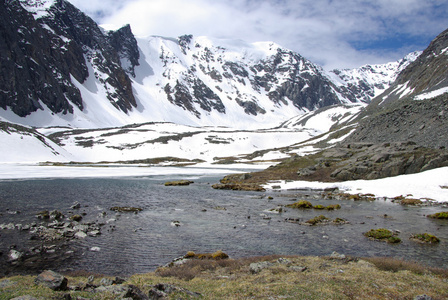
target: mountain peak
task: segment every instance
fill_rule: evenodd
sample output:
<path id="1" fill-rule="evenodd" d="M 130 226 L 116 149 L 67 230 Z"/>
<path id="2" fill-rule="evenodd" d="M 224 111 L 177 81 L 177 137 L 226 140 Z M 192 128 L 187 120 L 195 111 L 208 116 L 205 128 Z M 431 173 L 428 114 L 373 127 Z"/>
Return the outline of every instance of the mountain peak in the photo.
<path id="1" fill-rule="evenodd" d="M 35 19 L 39 19 L 43 17 L 45 17 L 49 15 L 49 10 L 56 2 L 56 0 L 19 0 L 20 4 L 29 12 L 32 13 Z"/>
<path id="2" fill-rule="evenodd" d="M 221 39 L 203 36 L 184 35 L 177 38 L 150 37 L 146 38 L 135 38 L 129 24 L 111 32 L 100 28 L 94 21 L 65 0 L 22 0 L 4 3 L 5 8 L 0 12 L 1 20 L 0 39 L 1 51 L 6 54 L 1 63 L 0 77 L 12 79 L 0 82 L 0 90 L 10 92 L 0 94 L 0 114 L 7 120 L 12 120 L 10 112 L 21 118 L 12 118 L 22 124 L 37 126 L 59 125 L 81 127 L 108 127 L 148 121 L 166 121 L 191 125 L 223 125 L 235 127 L 245 127 L 270 126 L 305 112 L 335 104 L 359 102 L 369 102 L 379 88 L 386 88 L 390 81 L 384 81 L 383 68 L 390 72 L 398 72 L 395 65 L 388 67 L 371 66 L 362 72 L 376 76 L 360 77 L 346 70 L 329 75 L 319 66 L 314 64 L 299 54 L 272 42 L 259 42 L 251 43 L 235 39 Z"/>

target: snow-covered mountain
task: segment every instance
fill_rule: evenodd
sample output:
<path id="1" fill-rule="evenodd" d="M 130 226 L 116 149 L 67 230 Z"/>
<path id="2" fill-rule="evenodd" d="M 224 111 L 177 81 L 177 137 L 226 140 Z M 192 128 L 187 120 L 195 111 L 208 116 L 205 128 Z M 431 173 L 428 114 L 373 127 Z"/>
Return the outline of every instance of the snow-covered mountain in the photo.
<path id="1" fill-rule="evenodd" d="M 384 67 L 378 66 L 364 69 L 361 80 L 355 71 L 336 71 L 330 74 L 298 54 L 271 42 L 248 43 L 237 40 L 225 40 L 187 35 L 178 38 L 150 37 L 134 37 L 130 27 L 126 26 L 116 31 L 105 31 L 91 19 L 65 0 L 18 0 L 0 2 L 0 40 L 1 64 L 0 79 L 0 117 L 5 121 L 38 127 L 53 126 L 65 126 L 87 128 L 113 127 L 136 123 L 155 122 L 170 122 L 197 126 L 218 125 L 236 128 L 256 128 L 272 126 L 297 115 L 326 106 L 369 101 L 379 87 L 386 87 L 392 72 L 399 72 L 400 64 L 394 64 Z"/>
<path id="2" fill-rule="evenodd" d="M 417 59 L 422 52 L 420 51 L 416 51 L 409 54 L 403 58 L 397 61 L 384 64 L 370 65 L 366 65 L 359 68 L 351 69 L 337 69 L 330 71 L 332 77 L 336 82 L 340 82 L 340 88 L 349 90 L 356 95 L 357 99 L 368 103 L 372 99 L 384 92 L 390 85 L 394 83 L 398 76 L 406 67 Z"/>
<path id="3" fill-rule="evenodd" d="M 383 106 L 405 97 L 413 97 L 420 100 L 425 99 L 429 99 L 444 94 L 448 92 L 448 78 L 447 74 L 448 58 L 448 28 L 436 37 L 425 50 L 420 54 L 416 60 L 400 73 L 396 80 L 377 100 L 374 104 Z"/>

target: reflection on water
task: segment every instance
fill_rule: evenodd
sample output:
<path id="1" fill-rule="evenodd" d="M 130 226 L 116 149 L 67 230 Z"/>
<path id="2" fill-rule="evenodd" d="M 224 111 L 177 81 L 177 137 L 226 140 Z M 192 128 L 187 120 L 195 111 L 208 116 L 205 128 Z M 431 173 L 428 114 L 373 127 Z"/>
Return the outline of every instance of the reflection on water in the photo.
<path id="1" fill-rule="evenodd" d="M 0 223 L 25 223 L 38 222 L 34 214 L 45 209 L 57 209 L 66 213 L 70 211 L 70 207 L 76 200 L 82 204 L 81 212 L 87 213 L 83 221 L 117 219 L 102 229 L 102 235 L 71 242 L 78 255 L 60 269 L 74 268 L 110 274 L 126 274 L 148 272 L 191 250 L 197 252 L 211 252 L 222 250 L 232 257 L 273 254 L 292 255 L 327 255 L 335 251 L 352 256 L 390 256 L 421 261 L 430 265 L 448 267 L 446 255 L 448 248 L 448 221 L 426 219 L 426 215 L 441 210 L 436 207 L 411 208 L 383 201 L 360 202 L 314 199 L 315 195 L 309 193 L 312 204 L 340 204 L 342 209 L 334 211 L 325 211 L 288 209 L 280 214 L 270 213 L 265 211 L 291 202 L 306 196 L 283 196 L 279 193 L 268 193 L 274 199 L 269 199 L 262 193 L 213 190 L 210 185 L 217 182 L 219 178 L 206 177 L 194 179 L 195 183 L 189 186 L 167 187 L 163 185 L 165 180 L 190 178 L 184 176 L 180 178 L 159 178 L 155 177 L 115 179 L 72 179 L 0 181 Z M 362 232 L 381 227 L 399 231 L 403 243 L 396 245 L 371 241 L 364 237 Z M 333 219 L 339 217 L 351 221 L 348 225 L 306 226 L 285 222 L 285 218 L 297 218 L 304 221 L 321 214 Z M 411 233 L 431 232 L 441 239 L 440 245 L 423 245 L 408 240 Z M 144 208 L 139 214 L 125 213 L 117 215 L 108 209 L 114 206 L 130 206 Z M 11 243 L 8 233 L 4 229 L 0 237 L 4 253 Z M 180 221 L 181 227 L 172 226 L 173 221 Z M 99 247 L 101 251 L 89 251 L 93 247 Z M 108 213 L 103 218 L 98 215 L 103 212 Z M 19 210 L 20 214 L 8 213 Z"/>

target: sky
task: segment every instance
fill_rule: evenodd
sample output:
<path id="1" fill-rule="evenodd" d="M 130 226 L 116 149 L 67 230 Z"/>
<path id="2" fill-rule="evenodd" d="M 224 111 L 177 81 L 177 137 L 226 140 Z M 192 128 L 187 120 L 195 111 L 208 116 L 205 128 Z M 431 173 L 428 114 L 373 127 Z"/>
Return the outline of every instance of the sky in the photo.
<path id="1" fill-rule="evenodd" d="M 335 68 L 352 68 L 367 64 L 385 63 L 398 60 L 413 51 L 424 50 L 437 35 L 448 28 L 448 1 L 443 0 L 265 0 L 76 0 L 68 0 L 100 24 L 107 24 L 119 27 L 129 23 L 135 35 L 140 36 L 154 35 L 176 37 L 186 34 L 224 38 L 240 39 L 248 42 L 271 41 L 297 52 L 308 59 L 328 70 Z"/>

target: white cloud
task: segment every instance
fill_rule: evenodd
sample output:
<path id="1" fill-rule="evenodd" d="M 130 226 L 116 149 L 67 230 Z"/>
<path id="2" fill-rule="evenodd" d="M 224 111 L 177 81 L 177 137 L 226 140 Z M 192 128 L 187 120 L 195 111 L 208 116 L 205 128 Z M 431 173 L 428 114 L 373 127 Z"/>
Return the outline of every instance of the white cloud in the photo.
<path id="1" fill-rule="evenodd" d="M 337 67 L 353 67 L 368 63 L 379 63 L 397 59 L 414 50 L 421 50 L 427 45 L 423 44 L 448 27 L 446 16 L 448 12 L 448 3 L 444 0 L 349 0 L 345 1 L 323 0 L 193 0 L 186 1 L 181 0 L 68 0 L 101 23 L 124 25 L 130 23 L 135 35 L 158 35 L 176 37 L 185 34 L 204 35 L 218 37 L 242 39 L 248 41 L 272 41 L 298 52 L 309 59 L 328 68 Z M 395 36 L 403 37 L 403 45 L 395 45 L 391 48 L 371 47 L 375 43 Z M 426 37 L 426 41 L 417 45 L 413 41 L 406 44 L 407 38 Z M 367 45 L 364 50 L 354 45 Z"/>

